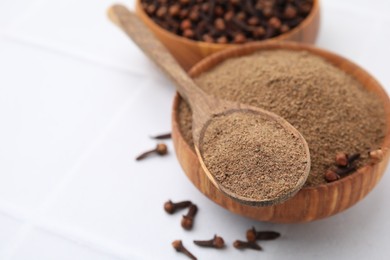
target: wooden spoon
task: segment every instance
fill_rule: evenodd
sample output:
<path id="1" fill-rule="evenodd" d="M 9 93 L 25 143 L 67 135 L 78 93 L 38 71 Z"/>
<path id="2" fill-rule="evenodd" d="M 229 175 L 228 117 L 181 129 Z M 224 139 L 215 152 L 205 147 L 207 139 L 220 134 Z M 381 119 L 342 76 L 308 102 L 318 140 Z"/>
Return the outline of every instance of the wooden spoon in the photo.
<path id="1" fill-rule="evenodd" d="M 191 108 L 192 112 L 192 131 L 195 149 L 202 167 L 213 184 L 224 193 L 236 200 L 242 203 L 257 206 L 264 206 L 279 203 L 294 195 L 304 184 L 309 174 L 310 168 L 310 157 L 308 145 L 300 133 L 284 119 L 272 113 L 259 108 L 219 99 L 209 95 L 201 90 L 180 66 L 167 50 L 155 37 L 142 21 L 132 12 L 122 5 L 114 5 L 108 11 L 109 18 L 117 25 L 163 70 L 171 79 L 175 84 L 180 95 L 187 101 Z M 228 116 L 233 113 L 254 113 L 268 120 L 274 121 L 287 131 L 298 138 L 302 145 L 303 152 L 306 156 L 307 165 L 303 174 L 299 173 L 299 180 L 292 189 L 287 192 L 282 192 L 277 196 L 271 199 L 267 198 L 255 199 L 238 195 L 222 186 L 210 172 L 205 165 L 202 154 L 202 142 L 204 133 L 211 121 L 221 116 Z"/>

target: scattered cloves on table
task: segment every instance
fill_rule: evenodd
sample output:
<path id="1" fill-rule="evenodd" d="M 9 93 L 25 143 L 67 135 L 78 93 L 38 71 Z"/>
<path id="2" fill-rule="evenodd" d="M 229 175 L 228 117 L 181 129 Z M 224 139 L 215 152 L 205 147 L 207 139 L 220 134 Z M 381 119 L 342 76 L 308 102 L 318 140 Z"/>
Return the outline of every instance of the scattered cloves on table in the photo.
<path id="1" fill-rule="evenodd" d="M 166 134 L 161 134 L 153 136 L 151 136 L 152 139 L 161 140 L 167 139 L 171 139 L 171 133 L 164 133 Z"/>
<path id="2" fill-rule="evenodd" d="M 175 203 L 174 203 L 170 200 L 164 203 L 164 209 L 168 214 L 172 214 L 176 212 L 177 210 L 186 208 L 192 205 L 191 201 L 183 201 Z"/>
<path id="3" fill-rule="evenodd" d="M 152 150 L 148 151 L 147 151 L 143 153 L 137 157 L 136 158 L 137 161 L 141 160 L 149 156 L 150 155 L 155 153 L 156 154 L 162 156 L 166 155 L 168 152 L 167 146 L 165 144 L 161 143 L 160 143 L 158 144 L 157 144 L 156 148 Z"/>
<path id="4" fill-rule="evenodd" d="M 253 242 L 257 240 L 272 240 L 276 239 L 280 237 L 280 233 L 273 231 L 257 231 L 253 226 L 251 229 L 247 230 L 246 234 L 247 240 Z"/>
<path id="5" fill-rule="evenodd" d="M 219 249 L 224 248 L 225 244 L 225 243 L 222 237 L 215 235 L 214 235 L 213 239 L 209 240 L 203 240 L 205 241 L 199 240 L 194 240 L 193 242 L 197 245 L 203 247 L 208 247 L 215 248 Z"/>
<path id="6" fill-rule="evenodd" d="M 191 230 L 193 226 L 194 218 L 198 210 L 197 206 L 194 204 L 192 204 L 189 208 L 189 210 L 187 214 L 183 216 L 181 223 L 181 225 L 184 229 L 189 230 Z"/>
<path id="7" fill-rule="evenodd" d="M 233 246 L 238 249 L 251 249 L 261 251 L 262 249 L 260 245 L 255 242 L 251 241 L 246 241 L 236 240 L 235 242 L 234 240 Z"/>
<path id="8" fill-rule="evenodd" d="M 190 258 L 191 259 L 196 260 L 197 258 L 185 248 L 181 240 L 176 240 L 172 242 L 172 245 L 177 252 L 180 252 L 184 254 Z"/>

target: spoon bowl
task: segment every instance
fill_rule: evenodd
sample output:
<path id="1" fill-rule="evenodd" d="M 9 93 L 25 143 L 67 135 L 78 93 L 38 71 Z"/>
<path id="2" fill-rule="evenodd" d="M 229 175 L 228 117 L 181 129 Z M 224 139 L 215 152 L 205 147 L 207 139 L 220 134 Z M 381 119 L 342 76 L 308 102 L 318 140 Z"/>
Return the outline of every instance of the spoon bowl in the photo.
<path id="1" fill-rule="evenodd" d="M 242 104 L 235 103 L 240 107 L 238 108 L 233 108 L 225 110 L 219 114 L 214 114 L 213 118 L 209 119 L 203 126 L 201 130 L 198 142 L 198 145 L 195 145 L 195 150 L 201 166 L 211 183 L 222 192 L 239 203 L 251 206 L 268 206 L 282 203 L 296 194 L 303 186 L 310 172 L 310 157 L 309 148 L 306 141 L 300 133 L 300 132 L 284 119 L 271 112 L 258 108 Z M 245 115 L 254 114 L 260 118 L 264 118 L 268 121 L 273 122 L 280 126 L 290 134 L 296 140 L 301 144 L 302 153 L 306 156 L 304 160 L 306 163 L 304 168 L 300 173 L 299 177 L 294 184 L 292 189 L 285 186 L 278 190 L 274 187 L 274 191 L 279 193 L 278 196 L 270 198 L 263 197 L 261 199 L 243 195 L 233 191 L 219 182 L 214 174 L 211 173 L 205 162 L 204 154 L 205 134 L 211 123 L 218 120 L 218 118 L 227 117 L 238 114 L 239 113 Z M 226 159 L 229 160 L 230 155 L 228 155 Z"/>

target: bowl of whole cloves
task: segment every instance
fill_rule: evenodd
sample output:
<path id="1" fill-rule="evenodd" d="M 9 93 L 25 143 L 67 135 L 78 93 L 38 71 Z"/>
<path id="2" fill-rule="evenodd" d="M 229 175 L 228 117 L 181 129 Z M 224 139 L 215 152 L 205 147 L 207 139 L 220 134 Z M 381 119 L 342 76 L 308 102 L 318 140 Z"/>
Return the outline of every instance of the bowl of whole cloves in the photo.
<path id="1" fill-rule="evenodd" d="M 320 21 L 320 13 L 319 0 L 286 0 L 282 1 L 270 0 L 243 1 L 237 0 L 220 1 L 216 0 L 210 1 L 197 0 L 192 1 L 186 0 L 175 1 L 151 0 L 136 0 L 136 12 L 147 26 L 151 29 L 163 44 L 168 48 L 184 69 L 188 70 L 198 61 L 211 54 L 226 48 L 249 42 L 274 40 L 281 41 L 292 41 L 308 43 L 314 43 L 317 37 Z"/>
<path id="2" fill-rule="evenodd" d="M 263 43 L 250 43 L 221 51 L 203 59 L 188 72 L 196 84 L 206 92 L 220 98 L 266 109 L 284 118 L 300 132 L 307 142 L 310 150 L 311 164 L 310 174 L 301 190 L 287 201 L 271 206 L 251 206 L 243 204 L 224 194 L 212 183 L 203 170 L 194 149 L 192 137 L 192 113 L 186 102 L 177 95 L 174 100 L 172 116 L 172 136 L 177 157 L 185 173 L 190 180 L 203 194 L 216 203 L 231 212 L 257 220 L 281 223 L 307 222 L 329 217 L 350 208 L 364 198 L 378 183 L 385 172 L 389 158 L 390 136 L 390 100 L 382 86 L 365 70 L 347 59 L 325 50 L 301 43 L 268 41 Z M 234 152 L 227 149 L 216 152 L 213 157 L 218 159 L 219 153 L 231 154 L 220 174 L 220 178 L 228 183 L 233 191 L 247 190 L 247 181 L 252 169 L 238 170 L 234 165 L 240 162 Z M 260 143 L 252 158 L 258 162 L 250 164 L 259 167 L 273 154 L 267 154 Z M 230 130 L 221 128 L 216 133 Z"/>

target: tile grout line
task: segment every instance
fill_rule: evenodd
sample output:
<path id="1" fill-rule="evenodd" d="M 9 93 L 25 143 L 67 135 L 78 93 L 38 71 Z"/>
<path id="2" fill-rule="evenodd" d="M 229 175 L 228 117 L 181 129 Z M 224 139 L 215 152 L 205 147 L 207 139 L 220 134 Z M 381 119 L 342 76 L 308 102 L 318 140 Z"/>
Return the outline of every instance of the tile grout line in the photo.
<path id="1" fill-rule="evenodd" d="M 122 73 L 127 75 L 131 74 L 131 76 L 140 77 L 145 77 L 147 74 L 142 74 L 125 67 L 114 64 L 102 59 L 95 58 L 89 55 L 84 54 L 75 50 L 71 51 L 64 47 L 56 46 L 44 43 L 43 41 L 29 38 L 29 39 L 14 34 L 6 33 L 2 33 L 0 36 L 6 41 L 25 46 L 32 48 L 38 49 L 42 51 L 49 52 L 79 61 L 85 62 L 103 68 L 111 70 Z"/>
<path id="2" fill-rule="evenodd" d="M 48 0 L 32 0 L 33 4 L 32 5 L 29 9 L 22 10 L 19 14 L 12 18 L 10 23 L 3 29 L 1 30 L 4 32 L 0 32 L 4 34 L 13 29 L 19 24 L 23 23 L 27 20 L 41 8 Z"/>
<path id="3" fill-rule="evenodd" d="M 49 208 L 58 198 L 73 180 L 84 161 L 90 157 L 92 153 L 105 139 L 117 122 L 122 118 L 124 114 L 142 92 L 146 91 L 149 88 L 142 86 L 147 84 L 142 84 L 136 92 L 129 98 L 125 101 L 123 105 L 119 108 L 110 121 L 103 129 L 97 137 L 92 141 L 90 146 L 86 148 L 78 160 L 74 165 L 64 176 L 46 197 L 42 202 L 40 206 L 39 205 L 32 215 L 16 213 L 17 209 L 13 209 L 14 212 L 9 212 L 9 210 L 5 210 L 0 203 L 0 210 L 6 214 L 22 220 L 24 222 L 17 233 L 13 242 L 6 250 L 2 259 L 12 259 L 19 247 L 26 238 L 29 233 L 31 233 L 36 226 L 46 230 L 50 230 L 54 233 L 57 231 L 51 230 L 50 226 L 41 221 L 36 220 L 43 216 Z M 116 251 L 111 245 L 111 248 L 105 248 L 105 252 L 117 255 Z M 85 243 L 91 245 L 91 247 L 96 248 L 102 251 L 102 245 L 95 245 L 92 243 Z M 90 241 L 95 241 L 92 237 L 85 236 L 79 240 Z M 123 254 L 118 254 L 122 257 L 123 257 Z M 65 234 L 63 237 L 67 237 Z"/>

